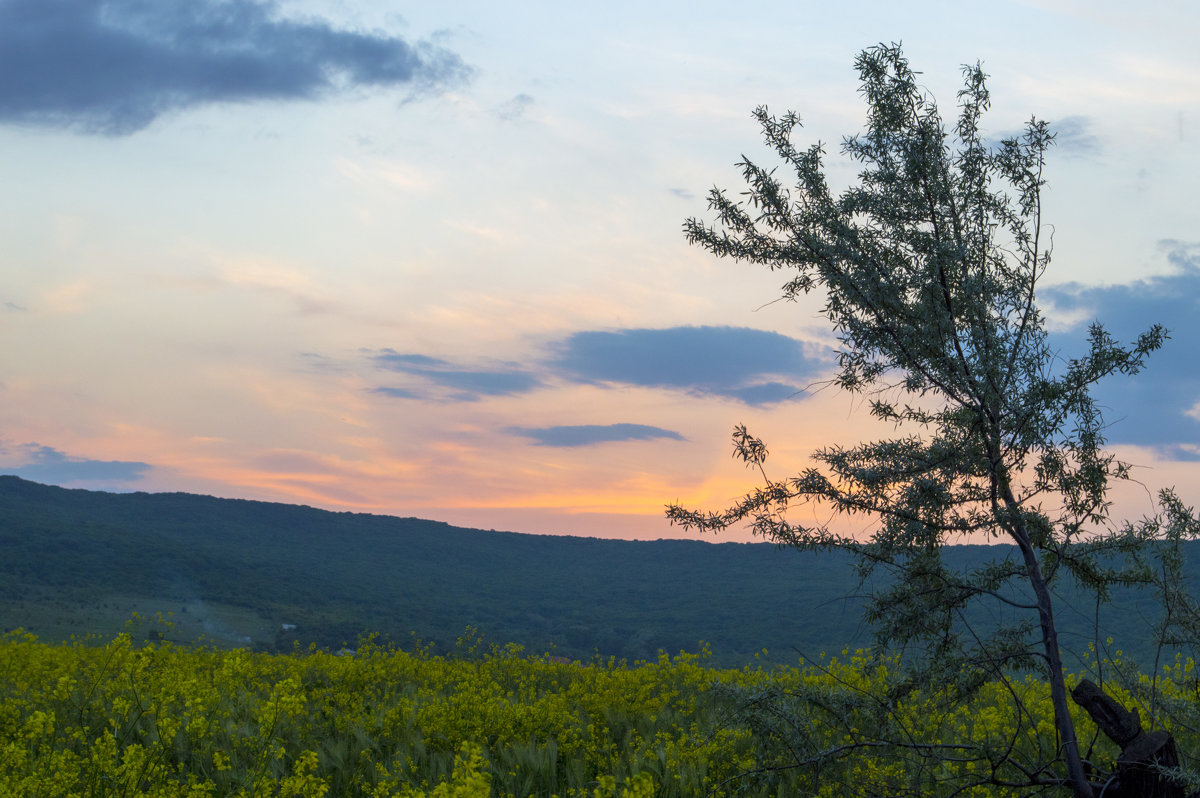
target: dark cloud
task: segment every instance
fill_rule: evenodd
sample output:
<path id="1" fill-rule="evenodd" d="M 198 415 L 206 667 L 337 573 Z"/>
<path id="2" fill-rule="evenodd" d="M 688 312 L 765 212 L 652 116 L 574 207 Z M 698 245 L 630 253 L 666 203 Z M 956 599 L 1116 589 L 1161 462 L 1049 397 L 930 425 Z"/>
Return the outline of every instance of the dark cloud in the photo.
<path id="1" fill-rule="evenodd" d="M 1041 297 L 1050 301 L 1055 308 L 1083 315 L 1082 320 L 1068 331 L 1054 334 L 1050 343 L 1066 358 L 1085 354 L 1088 323 L 1097 319 L 1121 342 L 1129 343 L 1152 324 L 1159 323 L 1169 329 L 1171 338 L 1162 349 L 1148 357 L 1147 368 L 1134 377 L 1113 376 L 1096 387 L 1094 395 L 1103 408 L 1109 442 L 1151 446 L 1167 459 L 1200 460 L 1200 419 L 1188 414 L 1200 403 L 1200 244 L 1164 240 L 1160 245 L 1177 272 L 1124 285 L 1093 287 L 1069 284 L 1042 290 Z"/>
<path id="2" fill-rule="evenodd" d="M 542 383 L 530 372 L 511 367 L 493 370 L 480 370 L 463 368 L 447 361 L 418 354 L 402 354 L 386 348 L 372 358 L 378 367 L 415 376 L 441 387 L 455 391 L 450 398 L 461 401 L 474 401 L 486 396 L 501 396 L 526 393 L 540 387 Z M 377 388 L 377 392 L 401 398 L 421 398 L 416 393 L 404 388 Z"/>
<path id="3" fill-rule="evenodd" d="M 405 85 L 413 89 L 428 89 L 465 79 L 470 71 L 456 54 L 442 47 L 381 34 L 339 30 L 320 20 L 297 21 L 279 18 L 272 0 L 188 0 L 182 3 L 159 0 L 0 0 L 0 121 L 58 126 L 93 133 L 123 135 L 136 132 L 169 111 L 218 102 L 313 99 L 343 88 Z"/>
<path id="4" fill-rule="evenodd" d="M 691 200 L 695 199 L 695 194 L 690 190 L 683 188 L 669 188 L 667 192 L 678 198 L 686 200 Z"/>
<path id="5" fill-rule="evenodd" d="M 59 485 L 77 485 L 84 483 L 96 486 L 135 482 L 152 466 L 146 463 L 127 461 L 102 461 L 71 457 L 53 448 L 34 443 L 19 446 L 29 464 L 20 467 L 3 469 L 3 473 L 11 474 L 37 482 Z"/>
<path id="6" fill-rule="evenodd" d="M 677 327 L 662 329 L 638 329 L 615 331 L 587 331 L 573 334 L 558 345 L 551 366 L 574 380 L 593 383 L 615 383 L 685 390 L 692 393 L 725 397 L 755 405 L 774 403 L 803 395 L 803 388 L 771 377 L 793 378 L 808 382 L 829 363 L 807 357 L 802 342 L 780 334 L 747 328 L 723 327 Z"/>
<path id="7" fill-rule="evenodd" d="M 663 439 L 686 440 L 677 432 L 653 426 L 625 423 L 606 425 L 555 426 L 538 428 L 520 427 L 510 427 L 505 431 L 533 439 L 539 445 L 557 447 L 578 447 L 610 442 Z"/>

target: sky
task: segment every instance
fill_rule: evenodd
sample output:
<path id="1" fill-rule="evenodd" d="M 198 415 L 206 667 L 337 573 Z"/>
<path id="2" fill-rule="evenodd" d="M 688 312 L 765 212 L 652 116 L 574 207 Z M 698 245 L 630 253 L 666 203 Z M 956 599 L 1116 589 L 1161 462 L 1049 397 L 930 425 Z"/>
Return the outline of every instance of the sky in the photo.
<path id="1" fill-rule="evenodd" d="M 182 491 L 441 520 L 488 529 L 649 539 L 693 537 L 664 521 L 666 503 L 718 510 L 755 486 L 754 475 L 731 458 L 730 430 L 742 422 L 768 443 L 772 477 L 798 473 L 815 447 L 887 436 L 856 398 L 811 387 L 832 375 L 834 338 L 815 296 L 798 303 L 775 302 L 786 275 L 714 258 L 683 240 L 682 222 L 707 215 L 705 194 L 714 186 L 740 191 L 739 158 L 771 163 L 751 114 L 756 105 L 801 114 L 797 145 L 827 142 L 830 183 L 845 187 L 855 174 L 836 146 L 865 120 L 852 61 L 868 45 L 898 41 L 946 116 L 952 116 L 963 64 L 983 63 L 993 100 L 983 126 L 995 137 L 1016 133 L 1034 115 L 1059 134 L 1046 174 L 1044 217 L 1053 227 L 1054 258 L 1039 294 L 1061 353 L 1081 354 L 1087 324 L 1098 317 L 1125 340 L 1157 321 L 1173 335 L 1144 374 L 1100 387 L 1111 448 L 1135 465 L 1137 482 L 1116 492 L 1118 516 L 1153 512 L 1152 492 L 1173 484 L 1190 503 L 1200 501 L 1200 234 L 1200 7 L 1191 2 L 937 2 L 565 3 L 379 3 L 362 0 L 0 0 L 0 441 L 0 472 L 69 487 L 124 491 Z"/>

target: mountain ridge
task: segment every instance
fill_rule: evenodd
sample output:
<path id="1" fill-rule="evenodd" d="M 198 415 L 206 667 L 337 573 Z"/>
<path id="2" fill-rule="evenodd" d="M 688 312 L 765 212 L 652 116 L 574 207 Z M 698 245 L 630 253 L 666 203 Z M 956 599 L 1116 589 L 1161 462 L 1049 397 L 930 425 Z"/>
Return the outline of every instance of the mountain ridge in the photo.
<path id="1" fill-rule="evenodd" d="M 12 476 L 0 476 L 0 576 L 0 627 L 25 628 L 45 639 L 114 634 L 134 610 L 143 616 L 172 613 L 175 629 L 161 623 L 147 632 L 190 643 L 202 635 L 215 644 L 287 650 L 297 644 L 338 648 L 372 631 L 401 646 L 419 642 L 448 651 L 470 626 L 488 640 L 579 659 L 613 656 L 633 660 L 708 646 L 716 663 L 742 665 L 764 649 L 780 660 L 869 645 L 850 557 L 842 552 L 800 552 L 771 544 L 682 540 L 634 541 L 472 529 L 436 521 L 186 493 L 112 493 L 43 485 Z M 947 558 L 964 568 L 1009 551 L 1007 547 L 953 546 Z M 1108 625 L 1127 636 L 1150 606 L 1139 599 Z M 1064 632 L 1081 646 L 1092 621 L 1075 619 Z"/>

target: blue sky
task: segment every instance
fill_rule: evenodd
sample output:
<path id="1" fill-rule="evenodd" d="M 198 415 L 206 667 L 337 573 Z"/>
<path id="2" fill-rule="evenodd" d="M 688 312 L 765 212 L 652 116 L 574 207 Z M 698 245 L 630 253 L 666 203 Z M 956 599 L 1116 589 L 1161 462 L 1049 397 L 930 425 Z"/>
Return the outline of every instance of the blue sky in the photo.
<path id="1" fill-rule="evenodd" d="M 0 470 L 55 484 L 121 490 L 182 490 L 432 518 L 489 528 L 654 538 L 680 536 L 661 517 L 665 502 L 721 507 L 754 483 L 729 456 L 728 431 L 741 422 L 769 441 L 776 476 L 800 471 L 813 447 L 879 435 L 858 401 L 813 386 L 829 376 L 831 332 L 819 317 L 820 300 L 773 304 L 785 276 L 711 258 L 682 240 L 683 219 L 703 215 L 710 187 L 738 188 L 741 155 L 769 162 L 750 113 L 757 104 L 802 115 L 798 143 L 829 142 L 828 174 L 835 188 L 854 179 L 835 144 L 864 119 L 851 63 L 862 47 L 898 40 L 945 111 L 952 109 L 962 64 L 983 61 L 994 103 L 984 125 L 998 138 L 1037 115 L 1059 132 L 1049 167 L 1044 217 L 1053 225 L 1054 259 L 1041 293 L 1061 356 L 1080 352 L 1088 321 L 1099 317 L 1124 339 L 1159 320 L 1173 335 L 1145 373 L 1101 388 L 1111 442 L 1149 487 L 1174 484 L 1194 503 L 1200 475 L 1200 216 L 1194 196 L 1200 168 L 1200 12 L 1190 3 L 1047 2 L 814 4 L 616 3 L 597 8 L 558 3 L 385 5 L 345 0 L 301 2 L 106 0 L 0 0 L 0 328 L 9 343 L 0 354 Z M 1151 510 L 1140 487 L 1119 495 L 1134 516 Z"/>

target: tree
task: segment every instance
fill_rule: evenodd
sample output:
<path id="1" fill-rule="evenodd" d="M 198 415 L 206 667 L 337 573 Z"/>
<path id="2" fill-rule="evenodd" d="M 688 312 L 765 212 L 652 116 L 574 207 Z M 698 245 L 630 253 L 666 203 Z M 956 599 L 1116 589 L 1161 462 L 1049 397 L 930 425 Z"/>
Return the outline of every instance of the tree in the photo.
<path id="1" fill-rule="evenodd" d="M 1109 484 L 1129 477 L 1129 466 L 1104 451 L 1104 422 L 1088 390 L 1112 373 L 1135 374 L 1168 334 L 1155 324 L 1130 345 L 1121 345 L 1098 323 L 1091 326 L 1088 352 L 1064 361 L 1048 345 L 1045 321 L 1036 303 L 1037 285 L 1050 262 L 1051 241 L 1042 217 L 1043 168 L 1054 137 L 1046 123 L 1033 118 L 1020 135 L 992 144 L 980 124 L 990 102 L 981 65 L 964 67 L 957 122 L 948 134 L 934 101 L 921 87 L 898 45 L 880 45 L 861 52 L 856 63 L 868 112 L 865 131 L 842 141 L 842 153 L 861 165 L 857 183 L 834 198 L 824 176 L 822 144 L 798 150 L 791 139 L 801 120 L 792 112 L 776 118 L 763 106 L 754 111 L 767 143 L 793 174 L 796 188 L 787 189 L 776 174 L 743 157 L 744 200 L 714 188 L 708 200 L 716 222 L 686 221 L 686 237 L 716 255 L 793 273 L 781 290 L 788 301 L 817 289 L 825 293 L 823 312 L 839 338 L 835 386 L 868 399 L 871 415 L 903 431 L 902 437 L 816 451 L 817 467 L 778 481 L 766 476 L 767 447 L 740 425 L 733 434 L 735 455 L 760 473 L 764 483 L 725 511 L 702 512 L 671 505 L 667 516 L 685 527 L 716 532 L 747 521 L 756 534 L 780 544 L 813 549 L 844 548 L 858 554 L 864 579 L 882 570 L 895 578 L 873 581 L 868 609 L 880 646 L 913 654 L 913 684 L 949 679 L 968 691 L 988 679 L 1006 679 L 1014 667 L 1040 667 L 1049 683 L 1059 745 L 1050 762 L 1020 765 L 1019 772 L 1029 788 L 1065 787 L 1078 796 L 1094 795 L 1070 713 L 1052 594 L 1053 583 L 1067 574 L 1105 598 L 1111 585 L 1147 580 L 1145 569 L 1121 566 L 1119 555 L 1138 552 L 1160 527 L 1154 522 L 1118 525 L 1110 519 Z M 943 561 L 941 547 L 964 536 L 981 534 L 1008 545 L 1006 558 L 975 574 L 958 573 Z M 788 508 L 807 501 L 826 505 L 842 516 L 865 514 L 879 521 L 868 541 L 850 538 L 829 525 L 793 523 Z M 1030 619 L 983 634 L 965 622 L 964 608 L 986 598 Z"/>

